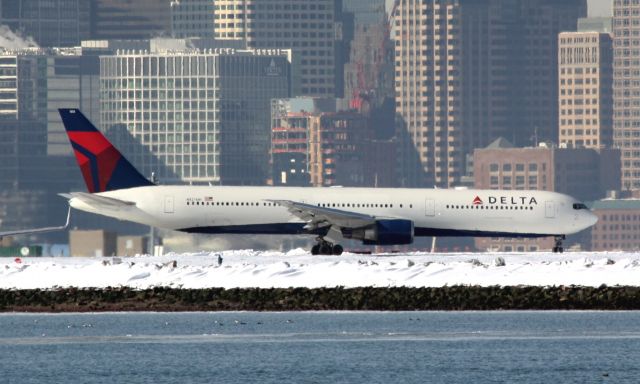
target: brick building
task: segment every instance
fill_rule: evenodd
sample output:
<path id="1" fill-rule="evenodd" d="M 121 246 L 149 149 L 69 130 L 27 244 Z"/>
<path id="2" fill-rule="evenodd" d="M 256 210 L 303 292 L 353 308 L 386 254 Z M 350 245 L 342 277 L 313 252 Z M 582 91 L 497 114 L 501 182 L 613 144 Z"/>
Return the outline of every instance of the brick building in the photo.
<path id="1" fill-rule="evenodd" d="M 598 222 L 591 229 L 591 251 L 640 251 L 640 199 L 605 199 L 594 202 L 590 207 L 598 217 Z"/>

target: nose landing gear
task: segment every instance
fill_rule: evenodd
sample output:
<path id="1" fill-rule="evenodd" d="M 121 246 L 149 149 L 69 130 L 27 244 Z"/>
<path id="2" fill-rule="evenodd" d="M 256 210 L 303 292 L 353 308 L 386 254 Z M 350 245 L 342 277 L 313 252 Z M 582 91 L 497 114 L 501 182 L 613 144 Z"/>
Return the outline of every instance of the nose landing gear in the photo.
<path id="1" fill-rule="evenodd" d="M 316 239 L 318 243 L 312 247 L 311 252 L 312 255 L 341 255 L 343 251 L 343 247 L 338 244 L 334 244 L 326 240 L 322 237 L 319 237 Z"/>
<path id="2" fill-rule="evenodd" d="M 563 253 L 564 249 L 562 246 L 562 244 L 563 240 L 567 237 L 564 235 L 560 235 L 562 236 L 555 236 L 554 239 L 555 244 L 552 250 L 554 254 L 555 253 Z"/>

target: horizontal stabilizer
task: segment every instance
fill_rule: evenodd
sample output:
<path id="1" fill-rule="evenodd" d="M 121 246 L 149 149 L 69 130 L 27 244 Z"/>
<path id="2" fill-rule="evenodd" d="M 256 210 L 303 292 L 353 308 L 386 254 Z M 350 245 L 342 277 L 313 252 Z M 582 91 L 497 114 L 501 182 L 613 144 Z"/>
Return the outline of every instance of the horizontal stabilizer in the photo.
<path id="1" fill-rule="evenodd" d="M 65 224 L 63 226 L 49 227 L 38 228 L 32 229 L 28 229 L 12 231 L 0 232 L 0 238 L 9 236 L 26 235 L 42 233 L 58 231 L 66 229 L 69 225 L 70 221 L 71 207 L 69 208 Z"/>
<path id="2" fill-rule="evenodd" d="M 59 194 L 69 200 L 76 199 L 80 201 L 85 204 L 97 209 L 106 210 L 119 210 L 128 209 L 134 207 L 137 205 L 133 202 L 126 201 L 104 196 L 82 192 L 73 192 L 66 194 Z"/>

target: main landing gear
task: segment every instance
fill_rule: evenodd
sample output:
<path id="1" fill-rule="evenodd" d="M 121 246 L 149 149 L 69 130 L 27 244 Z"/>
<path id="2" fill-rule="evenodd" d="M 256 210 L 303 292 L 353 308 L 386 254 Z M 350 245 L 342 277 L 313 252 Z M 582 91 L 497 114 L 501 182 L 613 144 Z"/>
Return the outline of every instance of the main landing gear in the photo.
<path id="1" fill-rule="evenodd" d="M 563 250 L 562 244 L 563 240 L 567 237 L 564 235 L 560 235 L 562 236 L 555 236 L 554 239 L 554 244 L 555 244 L 552 250 L 554 254 L 555 253 L 563 253 L 564 249 Z"/>
<path id="2" fill-rule="evenodd" d="M 318 243 L 312 247 L 311 252 L 312 255 L 341 255 L 343 251 L 343 247 L 338 244 L 334 244 L 326 240 L 322 237 L 319 237 L 316 239 Z"/>

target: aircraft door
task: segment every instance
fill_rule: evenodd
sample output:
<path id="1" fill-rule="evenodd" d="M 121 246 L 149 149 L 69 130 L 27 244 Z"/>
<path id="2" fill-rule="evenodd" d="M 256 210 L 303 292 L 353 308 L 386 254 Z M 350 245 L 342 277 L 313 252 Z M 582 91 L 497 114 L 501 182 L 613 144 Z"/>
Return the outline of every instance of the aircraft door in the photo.
<path id="1" fill-rule="evenodd" d="M 172 196 L 165 196 L 164 199 L 164 213 L 174 213 L 174 197 Z"/>
<path id="2" fill-rule="evenodd" d="M 428 216 L 435 216 L 435 200 L 431 199 L 426 199 L 425 204 L 425 215 Z"/>
<path id="3" fill-rule="evenodd" d="M 548 218 L 554 218 L 555 216 L 555 203 L 552 201 L 546 201 L 545 204 L 545 217 Z"/>

